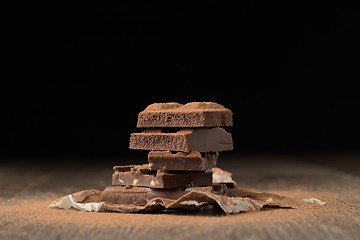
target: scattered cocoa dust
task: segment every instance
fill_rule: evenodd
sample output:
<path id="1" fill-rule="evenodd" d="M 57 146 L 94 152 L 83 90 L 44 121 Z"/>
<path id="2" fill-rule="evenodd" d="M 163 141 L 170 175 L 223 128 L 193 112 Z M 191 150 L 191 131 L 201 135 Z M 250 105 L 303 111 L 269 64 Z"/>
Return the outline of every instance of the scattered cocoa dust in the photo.
<path id="1" fill-rule="evenodd" d="M 199 239 L 328 239 L 357 239 L 360 234 L 360 208 L 359 204 L 360 194 L 360 177 L 357 164 L 360 155 L 356 155 L 346 163 L 346 157 L 333 157 L 333 164 L 328 163 L 328 156 L 325 166 L 274 158 L 249 158 L 240 164 L 239 160 L 247 157 L 235 157 L 231 160 L 221 162 L 223 169 L 231 169 L 239 186 L 245 186 L 257 192 L 261 190 L 296 199 L 312 198 L 314 197 L 327 202 L 325 206 L 308 208 L 302 207 L 295 209 L 266 209 L 262 211 L 243 213 L 232 215 L 205 215 L 200 213 L 134 214 L 69 211 L 49 208 L 49 204 L 58 197 L 88 188 L 104 189 L 108 183 L 102 180 L 108 177 L 111 171 L 92 168 L 82 171 L 75 167 L 58 170 L 47 173 L 42 169 L 30 168 L 19 178 L 17 165 L 0 168 L 0 239 L 89 239 Z M 91 179 L 87 176 L 98 176 Z M 94 201 L 90 198 L 85 201 Z"/>
<path id="2" fill-rule="evenodd" d="M 231 215 L 208 215 L 200 213 L 136 214 L 110 213 L 112 212 L 101 213 L 73 211 L 54 209 L 47 207 L 54 198 L 41 198 L 12 201 L 0 201 L 0 237 L 8 238 L 19 237 L 48 239 L 51 235 L 54 239 L 58 236 L 75 239 L 79 238 L 96 239 L 94 238 L 109 239 L 113 238 L 114 234 L 134 239 L 149 238 L 166 239 L 174 236 L 178 239 L 182 239 L 192 236 L 214 237 L 215 236 L 240 237 L 242 232 L 260 231 L 277 226 L 288 228 L 302 228 L 311 227 L 320 224 L 336 224 L 347 229 L 358 229 L 360 218 L 355 199 L 349 199 L 340 194 L 315 192 L 293 192 L 285 191 L 280 194 L 291 197 L 314 197 L 328 201 L 327 205 L 320 207 L 289 209 L 274 209 Z M 90 202 L 96 200 L 90 197 L 85 201 Z"/>

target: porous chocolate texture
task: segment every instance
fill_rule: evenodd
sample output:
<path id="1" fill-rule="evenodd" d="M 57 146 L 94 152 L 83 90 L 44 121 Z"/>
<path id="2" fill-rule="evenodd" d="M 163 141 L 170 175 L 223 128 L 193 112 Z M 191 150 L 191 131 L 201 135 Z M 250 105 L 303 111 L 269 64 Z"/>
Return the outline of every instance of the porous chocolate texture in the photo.
<path id="1" fill-rule="evenodd" d="M 221 105 L 213 102 L 192 102 L 184 105 L 174 102 L 170 102 L 168 103 L 155 103 L 150 105 L 143 111 L 139 113 L 138 118 L 137 127 L 140 128 L 163 127 L 208 127 L 229 126 L 233 126 L 232 111 Z"/>
<path id="2" fill-rule="evenodd" d="M 149 168 L 152 170 L 159 170 L 157 169 L 166 170 L 189 171 L 203 171 L 207 169 L 211 169 L 216 166 L 217 156 L 218 158 L 218 152 L 209 152 L 201 153 L 196 151 L 192 151 L 189 153 L 180 152 L 162 151 L 150 151 L 148 155 Z"/>
<path id="3" fill-rule="evenodd" d="M 192 151 L 205 152 L 214 152 L 229 151 L 233 150 L 232 135 L 219 127 L 212 128 L 185 128 L 173 133 L 167 133 L 162 129 L 149 129 L 139 133 L 131 133 L 130 142 L 129 149 L 154 150 L 164 150 L 188 152 Z"/>
<path id="4" fill-rule="evenodd" d="M 205 171 L 201 172 L 184 172 L 186 171 L 167 172 L 159 170 L 150 170 L 147 164 L 142 165 L 116 166 L 114 168 L 115 172 L 112 176 L 112 185 L 122 185 L 137 186 L 155 188 L 177 188 L 181 187 L 202 186 L 207 186 L 212 184 L 212 171 L 210 170 Z"/>

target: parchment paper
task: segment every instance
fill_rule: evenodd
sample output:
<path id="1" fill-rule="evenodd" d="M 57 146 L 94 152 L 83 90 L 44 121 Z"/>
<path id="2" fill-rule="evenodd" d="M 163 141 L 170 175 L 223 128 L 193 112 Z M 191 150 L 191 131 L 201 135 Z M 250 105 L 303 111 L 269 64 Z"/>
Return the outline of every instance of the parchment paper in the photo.
<path id="1" fill-rule="evenodd" d="M 210 211 L 214 209 L 219 209 L 226 214 L 234 214 L 251 211 L 258 211 L 265 207 L 296 208 L 302 205 L 316 205 L 321 206 L 327 203 L 315 198 L 303 199 L 298 200 L 270 193 L 259 193 L 236 187 L 236 183 L 231 179 L 231 173 L 222 170 L 218 168 L 213 168 L 213 184 L 227 183 L 235 185 L 235 188 L 231 189 L 230 193 L 217 194 L 212 191 L 212 187 L 196 187 L 187 189 L 188 193 L 175 200 L 160 198 L 151 199 L 145 206 L 118 204 L 113 204 L 106 202 L 100 202 L 100 196 L 103 191 L 95 190 L 85 190 L 62 197 L 54 201 L 50 205 L 51 208 L 56 208 L 68 210 L 73 209 L 90 212 L 103 212 L 110 211 L 114 212 L 131 213 L 141 212 L 145 213 L 174 210 Z"/>

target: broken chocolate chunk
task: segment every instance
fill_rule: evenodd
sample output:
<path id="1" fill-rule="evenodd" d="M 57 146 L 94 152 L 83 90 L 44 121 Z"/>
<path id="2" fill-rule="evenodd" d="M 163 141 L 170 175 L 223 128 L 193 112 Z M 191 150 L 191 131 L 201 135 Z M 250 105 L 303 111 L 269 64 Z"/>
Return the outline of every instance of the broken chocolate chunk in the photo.
<path id="1" fill-rule="evenodd" d="M 155 127 L 208 127 L 229 126 L 233 126 L 232 111 L 221 105 L 213 102 L 193 102 L 183 105 L 178 103 L 170 102 L 168 103 L 155 103 L 150 105 L 143 111 L 139 113 L 137 125 L 138 128 Z"/>
<path id="2" fill-rule="evenodd" d="M 201 153 L 196 151 L 192 151 L 189 153 L 180 152 L 162 151 L 150 151 L 148 155 L 149 167 L 150 169 L 155 170 L 161 169 L 162 170 L 192 171 L 203 171 L 207 169 L 211 169 L 216 166 L 217 156 L 218 158 L 218 152 L 209 152 Z"/>
<path id="3" fill-rule="evenodd" d="M 146 205 L 151 199 L 158 198 L 176 200 L 185 195 L 191 192 L 207 192 L 222 195 L 234 197 L 238 196 L 238 192 L 233 188 L 229 188 L 224 184 L 216 184 L 216 185 L 204 187 L 175 188 L 165 189 L 154 189 L 145 187 L 123 186 L 108 186 L 102 193 L 100 199 L 101 202 L 106 202 L 114 204 L 136 205 L 141 206 Z"/>
<path id="4" fill-rule="evenodd" d="M 167 172 L 159 170 L 152 170 L 148 169 L 148 165 L 129 165 L 132 167 L 124 166 L 115 166 L 114 168 L 115 172 L 112 176 L 112 185 L 123 185 L 138 186 L 154 188 L 177 188 L 181 187 L 202 186 L 207 186 L 212 184 L 212 170 L 210 170 L 199 172 L 187 172 L 185 171 Z"/>
<path id="5" fill-rule="evenodd" d="M 219 127 L 213 128 L 204 128 L 200 129 L 194 128 L 186 128 L 174 133 L 165 133 L 160 129 L 149 129 L 140 133 L 131 133 L 130 142 L 129 149 L 155 150 L 164 150 L 190 152 L 193 150 L 200 152 L 212 152 L 229 151 L 233 149 L 232 138 L 231 134 Z"/>

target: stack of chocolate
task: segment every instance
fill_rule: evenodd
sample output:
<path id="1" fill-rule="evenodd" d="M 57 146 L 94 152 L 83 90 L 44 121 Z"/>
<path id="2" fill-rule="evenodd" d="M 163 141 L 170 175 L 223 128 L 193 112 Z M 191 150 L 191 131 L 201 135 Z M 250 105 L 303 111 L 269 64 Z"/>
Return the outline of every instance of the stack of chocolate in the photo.
<path id="1" fill-rule="evenodd" d="M 231 134 L 225 131 L 221 126 L 232 126 L 232 112 L 228 109 L 219 104 L 211 102 L 192 102 L 184 105 L 172 102 L 170 103 L 155 103 L 150 105 L 138 115 L 137 128 L 148 128 L 140 133 L 132 133 L 130 139 L 130 149 L 151 150 L 148 154 L 148 164 L 140 165 L 114 166 L 114 173 L 112 177 L 112 186 L 107 187 L 101 196 L 101 201 L 117 204 L 127 204 L 144 205 L 151 199 L 158 197 L 170 199 L 176 199 L 184 194 L 188 188 L 195 187 L 212 186 L 212 168 L 216 166 L 218 152 L 233 150 L 232 138 Z"/>

